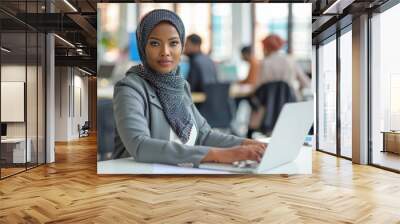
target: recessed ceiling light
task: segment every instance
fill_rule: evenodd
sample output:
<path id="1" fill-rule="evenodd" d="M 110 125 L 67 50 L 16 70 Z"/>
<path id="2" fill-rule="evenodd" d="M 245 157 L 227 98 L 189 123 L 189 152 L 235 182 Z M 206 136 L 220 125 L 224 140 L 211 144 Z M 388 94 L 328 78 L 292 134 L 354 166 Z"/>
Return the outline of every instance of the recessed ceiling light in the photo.
<path id="1" fill-rule="evenodd" d="M 64 1 L 73 11 L 78 12 L 78 10 L 69 2 L 67 1 L 69 0 L 64 0 Z"/>
<path id="2" fill-rule="evenodd" d="M 4 47 L 1 47 L 0 49 L 5 52 L 8 53 L 10 53 L 12 51 Z"/>
<path id="3" fill-rule="evenodd" d="M 78 71 L 79 70 L 84 73 L 89 75 L 89 76 L 93 75 L 87 71 L 82 69 L 78 67 Z"/>
<path id="4" fill-rule="evenodd" d="M 322 14 L 341 14 L 343 13 L 343 9 L 347 7 L 355 1 L 356 0 L 337 0 L 327 8 Z"/>
<path id="5" fill-rule="evenodd" d="M 56 34 L 53 35 L 68 45 L 74 48 L 75 48 L 75 45 L 74 45 L 65 39 L 60 36 Z"/>

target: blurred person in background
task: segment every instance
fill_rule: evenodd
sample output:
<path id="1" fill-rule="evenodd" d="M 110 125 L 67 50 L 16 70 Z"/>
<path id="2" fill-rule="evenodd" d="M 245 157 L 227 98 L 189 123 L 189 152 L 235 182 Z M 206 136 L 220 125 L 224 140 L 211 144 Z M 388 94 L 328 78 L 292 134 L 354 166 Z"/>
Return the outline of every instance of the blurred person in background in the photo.
<path id="1" fill-rule="evenodd" d="M 136 34 L 141 64 L 131 67 L 123 78 L 114 86 L 113 107 L 116 128 L 115 149 L 113 155 L 113 159 L 132 157 L 138 162 L 170 164 L 187 167 L 198 167 L 200 163 L 206 162 L 227 163 L 244 160 L 260 161 L 267 145 L 251 139 L 240 138 L 232 135 L 223 134 L 211 129 L 208 123 L 200 114 L 194 105 L 191 98 L 190 87 L 180 74 L 179 64 L 185 40 L 185 29 L 182 21 L 173 11 L 158 9 L 150 12 L 143 17 L 137 29 Z"/>
<path id="2" fill-rule="evenodd" d="M 246 78 L 239 83 L 242 84 L 249 84 L 253 86 L 257 86 L 256 85 L 258 78 L 259 67 L 259 63 L 255 56 L 254 57 L 253 51 L 251 46 L 246 46 L 241 49 L 241 58 L 249 64 L 249 69 L 248 74 Z"/>
<path id="3" fill-rule="evenodd" d="M 303 99 L 302 94 L 302 90 L 310 87 L 310 79 L 305 74 L 297 63 L 288 55 L 278 51 L 285 45 L 285 41 L 279 36 L 275 34 L 271 34 L 262 41 L 264 57 L 261 62 L 257 85 L 256 89 L 250 100 L 252 108 L 248 130 L 247 137 L 251 138 L 254 131 L 260 131 L 269 136 L 272 132 L 281 110 L 285 103 L 298 101 Z"/>
<path id="4" fill-rule="evenodd" d="M 184 54 L 186 54 L 189 58 L 189 71 L 187 79 L 193 92 L 204 92 L 204 85 L 218 83 L 217 76 L 217 70 L 215 64 L 209 56 L 201 52 L 201 48 L 202 40 L 200 36 L 196 34 L 192 34 L 187 37 L 187 39 L 184 50 Z"/>
<path id="5" fill-rule="evenodd" d="M 289 85 L 295 92 L 298 100 L 302 99 L 301 92 L 304 88 L 310 88 L 310 78 L 305 74 L 297 63 L 290 57 L 286 54 L 278 52 L 284 46 L 285 42 L 281 37 L 275 34 L 271 34 L 262 41 L 264 56 L 263 60 L 261 61 L 259 75 L 258 74 L 259 85 L 275 81 L 283 81 L 289 84 Z"/>

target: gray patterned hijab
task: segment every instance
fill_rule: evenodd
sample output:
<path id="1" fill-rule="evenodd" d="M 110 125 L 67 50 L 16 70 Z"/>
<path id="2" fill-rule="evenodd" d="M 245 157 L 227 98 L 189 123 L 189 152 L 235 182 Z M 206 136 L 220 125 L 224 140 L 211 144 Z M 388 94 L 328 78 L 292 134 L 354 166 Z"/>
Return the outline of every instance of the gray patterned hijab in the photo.
<path id="1" fill-rule="evenodd" d="M 184 45 L 185 31 L 183 23 L 179 17 L 174 13 L 168 10 L 158 9 L 150 12 L 143 17 L 136 31 L 136 37 L 138 45 L 139 55 L 143 64 L 132 67 L 132 71 L 139 75 L 153 86 L 160 101 L 164 109 L 163 110 L 168 122 L 173 130 L 183 143 L 186 143 L 189 139 L 191 129 L 193 125 L 193 121 L 190 113 L 184 104 L 184 86 L 185 82 L 179 73 L 179 66 L 167 74 L 162 74 L 155 71 L 148 65 L 146 57 L 145 50 L 149 35 L 156 25 L 162 22 L 168 22 L 175 27 L 179 35 L 182 47 L 182 50 Z"/>

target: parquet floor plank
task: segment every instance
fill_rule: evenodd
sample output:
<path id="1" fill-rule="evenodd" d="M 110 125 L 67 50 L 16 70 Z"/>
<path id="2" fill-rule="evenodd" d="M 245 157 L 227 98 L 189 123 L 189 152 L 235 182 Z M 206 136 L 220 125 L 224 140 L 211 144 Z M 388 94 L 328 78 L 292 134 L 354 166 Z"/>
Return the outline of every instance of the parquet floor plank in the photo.
<path id="1" fill-rule="evenodd" d="M 400 223 L 400 175 L 373 167 L 353 164 L 349 161 L 318 152 L 313 152 L 313 175 L 236 175 L 232 176 L 190 175 L 97 175 L 96 160 L 97 156 L 96 139 L 92 136 L 81 140 L 56 144 L 56 163 L 42 166 L 0 181 L 0 223 L 128 223 L 264 223 Z"/>

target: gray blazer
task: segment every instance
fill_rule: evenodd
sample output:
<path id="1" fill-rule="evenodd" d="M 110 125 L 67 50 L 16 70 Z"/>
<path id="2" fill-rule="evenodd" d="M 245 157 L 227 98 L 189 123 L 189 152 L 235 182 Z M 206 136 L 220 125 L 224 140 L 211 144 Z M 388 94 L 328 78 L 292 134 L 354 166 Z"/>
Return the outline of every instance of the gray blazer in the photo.
<path id="1" fill-rule="evenodd" d="M 197 167 L 208 151 L 210 147 L 229 147 L 238 145 L 245 139 L 229 135 L 223 134 L 212 130 L 206 121 L 199 113 L 192 101 L 189 84 L 185 82 L 185 92 L 184 105 L 188 108 L 194 119 L 194 124 L 198 132 L 197 138 L 194 146 L 190 146 L 169 141 L 170 137 L 170 127 L 163 112 L 163 108 L 153 88 L 143 79 L 129 70 L 125 78 L 116 83 L 114 87 L 113 105 L 114 117 L 116 124 L 115 150 L 113 154 L 113 159 L 133 156 L 137 162 L 141 162 L 170 164 L 182 166 Z"/>

